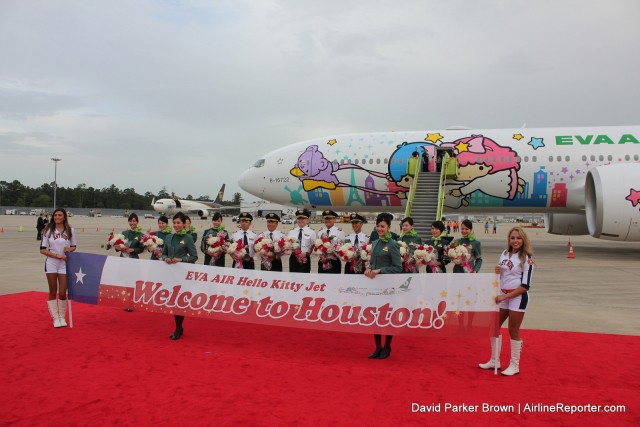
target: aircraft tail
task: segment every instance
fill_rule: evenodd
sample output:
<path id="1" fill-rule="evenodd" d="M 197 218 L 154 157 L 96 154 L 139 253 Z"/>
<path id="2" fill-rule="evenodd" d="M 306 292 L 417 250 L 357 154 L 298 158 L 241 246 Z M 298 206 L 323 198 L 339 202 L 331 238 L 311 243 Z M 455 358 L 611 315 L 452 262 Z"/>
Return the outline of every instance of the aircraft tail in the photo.
<path id="1" fill-rule="evenodd" d="M 224 193 L 225 187 L 226 184 L 222 184 L 222 185 L 214 201 L 215 204 L 221 204 L 223 200 Z"/>

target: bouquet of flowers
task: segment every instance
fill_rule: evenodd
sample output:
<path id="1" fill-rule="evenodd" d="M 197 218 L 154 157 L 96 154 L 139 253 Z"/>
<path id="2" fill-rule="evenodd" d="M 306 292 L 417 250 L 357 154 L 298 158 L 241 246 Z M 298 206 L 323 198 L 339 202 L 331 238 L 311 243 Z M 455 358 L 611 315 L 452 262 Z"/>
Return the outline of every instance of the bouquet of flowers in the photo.
<path id="1" fill-rule="evenodd" d="M 440 272 L 439 266 L 437 265 L 438 261 L 437 252 L 433 246 L 429 245 L 418 245 L 415 250 L 413 256 L 418 267 L 428 265 L 431 269 L 432 273 Z"/>
<path id="2" fill-rule="evenodd" d="M 147 236 L 147 234 L 143 235 L 142 242 L 143 247 L 150 253 L 154 253 L 159 259 L 161 255 L 161 247 L 163 244 L 163 239 L 156 236 L 154 232 L 150 232 Z"/>
<path id="3" fill-rule="evenodd" d="M 271 239 L 263 237 L 259 237 L 256 241 L 254 245 L 254 249 L 255 253 L 261 257 L 261 263 L 263 267 L 267 270 L 271 270 L 273 261 L 275 257 L 274 245 L 274 241 Z"/>
<path id="4" fill-rule="evenodd" d="M 462 267 L 465 272 L 470 273 L 474 271 L 469 262 L 471 257 L 468 246 L 463 244 L 453 243 L 448 248 L 446 251 L 447 256 L 450 258 L 453 263 Z"/>
<path id="5" fill-rule="evenodd" d="M 231 256 L 231 257 L 236 263 L 236 268 L 242 269 L 243 261 L 248 254 L 248 250 L 245 246 L 242 240 L 238 240 L 238 241 L 230 243 L 227 248 L 226 253 Z"/>
<path id="6" fill-rule="evenodd" d="M 340 259 L 346 263 L 349 263 L 353 272 L 358 273 L 362 272 L 363 262 L 359 252 L 355 248 L 352 243 L 349 242 L 342 245 L 337 248 L 337 253 Z"/>
<path id="7" fill-rule="evenodd" d="M 333 236 L 327 236 L 325 235 L 320 238 L 315 240 L 313 249 L 312 250 L 312 255 L 319 257 L 319 260 L 322 264 L 323 269 L 327 269 L 331 268 L 331 260 L 338 259 L 337 255 Z"/>
<path id="8" fill-rule="evenodd" d="M 274 240 L 273 244 L 273 248 L 274 256 L 277 259 L 281 258 L 284 255 L 288 255 L 292 252 L 287 250 L 287 238 L 282 237 L 284 238 L 282 238 L 278 240 Z"/>
<path id="9" fill-rule="evenodd" d="M 300 248 L 300 244 L 296 238 L 289 236 L 284 239 L 284 254 L 286 255 L 290 255 Z"/>
<path id="10" fill-rule="evenodd" d="M 405 242 L 399 241 L 398 243 L 403 265 L 404 272 L 408 272 L 412 273 L 417 271 L 417 267 L 414 258 L 412 254 L 413 245 L 409 246 Z"/>
<path id="11" fill-rule="evenodd" d="M 214 266 L 217 261 L 227 250 L 227 245 L 226 236 L 225 232 L 220 232 L 210 235 L 207 239 L 206 244 L 208 245 L 207 249 L 207 253 L 211 258 L 210 265 Z"/>
<path id="12" fill-rule="evenodd" d="M 108 237 L 108 241 L 105 247 L 108 251 L 113 247 L 117 251 L 122 251 L 129 247 L 128 241 L 123 234 L 116 233 L 118 234 L 111 233 Z M 125 252 L 121 252 L 123 256 L 128 257 L 128 254 Z"/>
<path id="13" fill-rule="evenodd" d="M 362 246 L 360 250 L 360 257 L 365 264 L 367 268 L 370 266 L 371 259 L 371 255 L 373 244 L 374 243 L 370 242 L 365 245 Z"/>

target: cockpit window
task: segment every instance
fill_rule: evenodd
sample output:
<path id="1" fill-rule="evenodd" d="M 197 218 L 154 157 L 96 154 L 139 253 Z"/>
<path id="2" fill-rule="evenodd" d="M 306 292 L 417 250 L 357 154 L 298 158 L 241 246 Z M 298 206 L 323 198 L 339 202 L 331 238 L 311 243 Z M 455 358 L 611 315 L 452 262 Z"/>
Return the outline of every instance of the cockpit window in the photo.
<path id="1" fill-rule="evenodd" d="M 253 167 L 258 168 L 263 167 L 265 163 L 265 159 L 259 159 L 253 166 Z"/>

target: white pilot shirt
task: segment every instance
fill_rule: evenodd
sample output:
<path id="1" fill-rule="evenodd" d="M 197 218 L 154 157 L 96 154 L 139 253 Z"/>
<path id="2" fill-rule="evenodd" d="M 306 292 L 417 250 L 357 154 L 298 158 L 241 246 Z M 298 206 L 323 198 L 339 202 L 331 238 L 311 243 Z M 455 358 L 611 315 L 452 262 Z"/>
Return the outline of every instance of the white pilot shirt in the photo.
<path id="1" fill-rule="evenodd" d="M 283 233 L 278 230 L 272 231 L 274 232 L 270 232 L 267 230 L 265 231 L 264 231 L 258 235 L 258 238 L 262 237 L 263 238 L 267 238 L 273 240 L 274 242 L 279 240 L 285 237 L 284 233 Z M 271 234 L 273 235 L 271 237 L 270 233 Z"/>
<path id="2" fill-rule="evenodd" d="M 357 233 L 358 239 L 358 243 L 356 247 L 355 242 L 356 233 L 351 233 L 347 238 L 348 241 L 353 244 L 355 249 L 360 249 L 369 242 L 369 237 L 365 234 L 361 232 Z"/>
<path id="3" fill-rule="evenodd" d="M 325 235 L 328 237 L 334 236 L 334 241 L 338 240 L 339 241 L 344 242 L 345 238 L 344 233 L 335 225 L 329 229 L 325 227 L 321 228 L 318 233 L 320 237 Z"/>
<path id="4" fill-rule="evenodd" d="M 253 258 L 254 256 L 254 245 L 257 238 L 257 234 L 251 230 L 246 231 L 248 243 L 248 257 Z M 245 232 L 241 229 L 240 229 L 234 233 L 231 238 L 235 243 L 239 240 L 244 242 L 244 234 Z"/>
<path id="5" fill-rule="evenodd" d="M 303 253 L 309 253 L 313 247 L 314 243 L 316 239 L 316 232 L 307 225 L 302 230 L 302 241 L 300 242 L 301 248 L 300 248 Z M 287 234 L 287 237 L 292 237 L 298 240 L 300 228 L 301 227 L 297 226 Z"/>

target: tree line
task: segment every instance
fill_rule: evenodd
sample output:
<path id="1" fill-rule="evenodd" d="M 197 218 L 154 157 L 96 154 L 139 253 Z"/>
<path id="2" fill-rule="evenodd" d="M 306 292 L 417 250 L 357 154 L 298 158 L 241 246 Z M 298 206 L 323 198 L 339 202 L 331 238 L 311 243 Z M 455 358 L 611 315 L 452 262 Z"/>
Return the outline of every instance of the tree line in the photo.
<path id="1" fill-rule="evenodd" d="M 56 193 L 56 207 L 71 208 L 145 210 L 152 210 L 151 203 L 153 199 L 172 198 L 172 194 L 167 193 L 166 187 L 162 187 L 158 194 L 147 192 L 143 194 L 137 194 L 133 188 L 120 189 L 113 184 L 109 187 L 98 189 L 82 183 L 73 187 L 58 187 Z M 35 189 L 24 185 L 17 180 L 10 182 L 0 180 L 0 206 L 8 206 L 42 208 L 53 206 L 54 189 L 52 184 L 45 183 Z M 231 201 L 223 201 L 222 205 L 239 205 L 242 199 L 241 193 L 234 193 Z M 185 199 L 199 201 L 214 200 L 207 195 L 196 198 L 189 194 Z"/>

